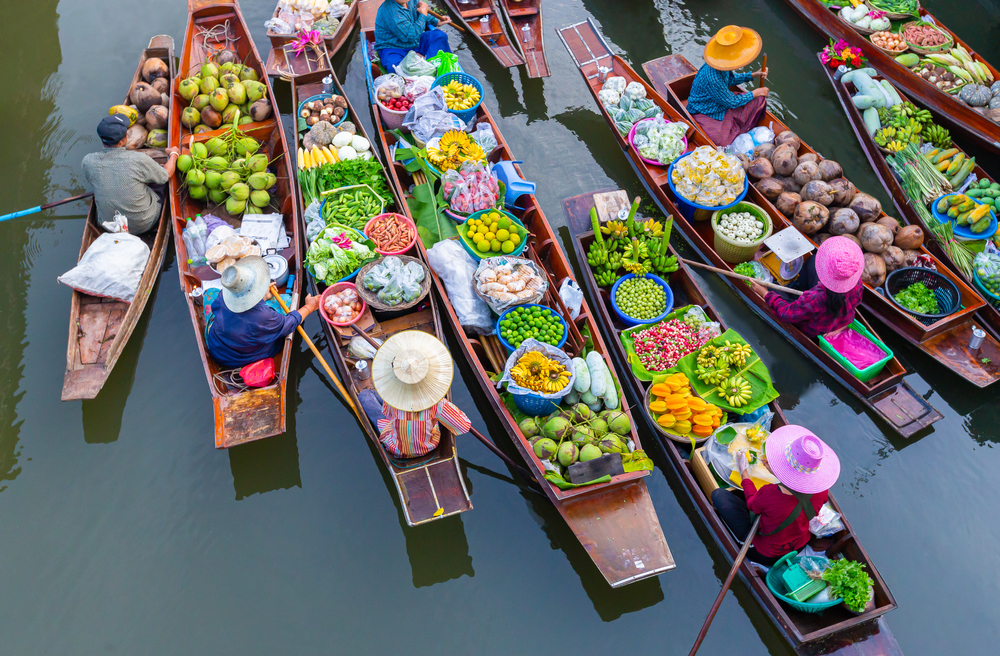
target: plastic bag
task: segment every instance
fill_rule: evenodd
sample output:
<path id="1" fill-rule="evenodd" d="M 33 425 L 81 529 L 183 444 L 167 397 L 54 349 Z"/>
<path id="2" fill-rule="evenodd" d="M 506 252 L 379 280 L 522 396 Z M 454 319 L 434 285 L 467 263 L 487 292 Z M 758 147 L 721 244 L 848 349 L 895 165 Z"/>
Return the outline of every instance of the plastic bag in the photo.
<path id="1" fill-rule="evenodd" d="M 506 310 L 517 305 L 536 303 L 541 301 L 548 289 L 548 283 L 542 271 L 530 259 L 502 255 L 481 260 L 474 275 L 475 291 L 497 315 L 501 314 Z"/>
<path id="2" fill-rule="evenodd" d="M 842 515 L 834 510 L 829 503 L 824 503 L 819 512 L 809 521 L 809 529 L 812 534 L 818 537 L 825 537 L 833 535 L 844 529 L 844 525 L 841 519 Z"/>
<path id="3" fill-rule="evenodd" d="M 633 99 L 629 96 L 623 95 L 620 100 L 617 106 L 624 111 L 627 112 L 633 109 Z"/>
<path id="4" fill-rule="evenodd" d="M 330 0 L 328 8 L 328 15 L 339 19 L 345 14 L 346 14 L 349 8 L 343 0 Z"/>
<path id="5" fill-rule="evenodd" d="M 458 59 L 456 55 L 449 52 L 441 51 L 427 60 L 427 61 L 435 64 L 437 68 L 436 76 L 440 76 L 450 72 L 461 72 L 461 68 L 458 63 Z"/>
<path id="6" fill-rule="evenodd" d="M 708 317 L 700 306 L 692 306 L 685 314 L 682 320 L 689 325 L 696 327 L 698 332 L 698 337 L 706 342 L 722 335 L 721 326 L 718 322 L 709 321 Z"/>
<path id="7" fill-rule="evenodd" d="M 399 64 L 394 67 L 395 72 L 402 77 L 415 77 L 424 76 L 437 77 L 437 68 L 436 64 L 428 62 L 422 55 L 411 49 L 404 57 Z"/>
<path id="8" fill-rule="evenodd" d="M 675 163 L 672 175 L 672 181 L 678 193 L 687 200 L 705 207 L 718 207 L 733 203 L 739 195 L 743 193 L 746 182 L 745 172 L 739 159 L 734 155 L 727 154 L 709 146 L 701 146 Z"/>
<path id="9" fill-rule="evenodd" d="M 768 411 L 756 421 L 752 423 L 730 423 L 722 426 L 707 441 L 706 455 L 708 460 L 717 474 L 727 480 L 733 471 L 739 475 L 736 459 L 736 454 L 739 450 L 750 448 L 762 452 L 767 437 L 770 433 L 771 424 L 774 416 L 773 412 Z M 763 463 L 755 460 L 749 463 L 749 474 L 754 478 L 771 483 L 778 483 L 777 479 L 766 468 Z M 737 433 L 736 437 L 726 444 L 722 444 L 717 441 L 717 437 L 725 427 L 733 427 Z M 748 436 L 755 436 L 752 441 Z"/>
<path id="10" fill-rule="evenodd" d="M 973 265 L 975 274 L 986 290 L 996 296 L 1000 296 L 1000 254 L 988 250 L 977 254 L 973 261 Z M 995 305 L 999 302 L 995 299 L 989 298 L 987 299 Z"/>
<path id="11" fill-rule="evenodd" d="M 773 143 L 774 138 L 775 136 L 773 130 L 766 126 L 759 126 L 750 130 L 748 133 L 756 145 L 759 145 L 767 143 Z"/>
<path id="12" fill-rule="evenodd" d="M 265 28 L 279 35 L 291 35 L 294 31 L 291 25 L 285 21 L 275 17 L 268 20 L 264 23 Z"/>
<path id="13" fill-rule="evenodd" d="M 425 277 L 425 271 L 421 265 L 412 261 L 405 264 L 399 257 L 389 256 L 369 269 L 361 283 L 365 289 L 376 292 L 379 299 L 388 305 L 393 306 L 414 301 L 419 297 L 422 288 L 421 284 Z"/>
<path id="14" fill-rule="evenodd" d="M 473 138 L 480 146 L 488 156 L 498 145 L 498 143 L 491 125 L 487 123 L 479 123 L 471 134 Z"/>
<path id="15" fill-rule="evenodd" d="M 416 98 L 425 94 L 430 90 L 434 82 L 435 78 L 430 76 L 420 76 L 416 77 L 407 77 L 405 83 L 405 89 L 406 93 L 411 95 Z"/>
<path id="16" fill-rule="evenodd" d="M 638 82 L 630 82 L 626 87 L 623 96 L 629 96 L 631 99 L 636 100 L 646 98 L 646 91 L 644 86 Z"/>
<path id="17" fill-rule="evenodd" d="M 598 100 L 607 108 L 617 105 L 621 99 L 621 95 L 617 92 L 607 88 L 605 88 L 598 92 Z"/>
<path id="18" fill-rule="evenodd" d="M 466 215 L 482 210 L 495 207 L 499 200 L 499 184 L 496 176 L 481 162 L 466 161 L 462 163 L 460 169 L 447 171 L 442 177 L 442 190 L 445 198 L 449 203 L 451 209 Z"/>
<path id="19" fill-rule="evenodd" d="M 583 298 L 583 294 L 578 284 L 573 280 L 569 278 L 565 278 L 560 286 L 559 293 L 560 297 L 567 308 L 570 312 L 570 317 L 573 321 L 578 317 L 582 306 Z"/>
<path id="20" fill-rule="evenodd" d="M 618 76 L 608 77 L 601 90 L 611 90 L 616 92 L 620 95 L 623 94 L 626 89 L 626 81 L 624 77 Z"/>
<path id="21" fill-rule="evenodd" d="M 206 251 L 223 241 L 237 234 L 235 229 L 232 226 L 225 224 L 211 231 L 205 243 Z"/>
<path id="22" fill-rule="evenodd" d="M 849 328 L 834 335 L 830 334 L 823 335 L 827 342 L 839 353 L 857 368 L 863 370 L 885 358 L 888 354 L 884 353 L 878 346 L 864 336 Z"/>
<path id="23" fill-rule="evenodd" d="M 112 234 L 105 233 L 97 237 L 80 259 L 77 265 L 56 280 L 80 292 L 96 296 L 107 297 L 130 303 L 134 298 L 143 274 L 151 250 L 139 237 L 125 233 Z"/>
<path id="24" fill-rule="evenodd" d="M 479 334 L 492 334 L 494 329 L 493 315 L 488 305 L 474 293 L 473 288 L 476 263 L 455 239 L 448 239 L 437 242 L 427 253 L 428 264 L 444 283 L 448 294 L 448 298 L 458 317 L 460 323 L 464 328 Z"/>
<path id="25" fill-rule="evenodd" d="M 683 153 L 685 145 L 683 139 L 689 126 L 682 122 L 669 122 L 660 117 L 649 120 L 643 120 L 635 125 L 635 135 L 634 142 L 641 156 L 646 159 L 655 161 L 665 165 L 671 163 Z"/>
<path id="26" fill-rule="evenodd" d="M 800 556 L 798 559 L 798 564 L 808 577 L 813 580 L 822 580 L 823 572 L 830 566 L 830 561 L 828 558 L 819 556 Z"/>
<path id="27" fill-rule="evenodd" d="M 508 358 L 505 365 L 503 376 L 497 384 L 499 390 L 506 383 L 508 392 L 514 395 L 526 395 L 530 394 L 557 402 L 572 391 L 576 373 L 571 374 L 569 382 L 566 387 L 556 393 L 546 394 L 521 387 L 515 383 L 510 374 L 511 369 L 523 355 L 529 352 L 538 352 L 551 359 L 555 360 L 572 372 L 573 368 L 571 358 L 563 351 L 549 344 L 530 338 L 524 341 Z"/>
<path id="28" fill-rule="evenodd" d="M 111 221 L 106 221 L 101 223 L 102 228 L 107 232 L 112 233 L 128 233 L 128 221 L 126 217 L 120 213 L 116 211 L 115 215 Z"/>
<path id="29" fill-rule="evenodd" d="M 394 93 L 398 93 L 400 97 L 406 94 L 406 81 L 404 77 L 392 73 L 380 76 L 373 81 L 373 86 L 376 91 L 376 96 L 378 96 L 378 92 L 382 91 Z"/>
<path id="30" fill-rule="evenodd" d="M 404 117 L 402 127 L 411 131 L 416 139 L 425 144 L 435 137 L 439 137 L 449 130 L 455 129 L 466 131 L 468 126 L 454 114 L 447 111 L 441 87 L 435 87 L 426 93 L 416 98 L 413 104 Z"/>
<path id="31" fill-rule="evenodd" d="M 750 156 L 752 153 L 756 145 L 755 141 L 749 133 L 743 133 L 736 137 L 730 145 L 725 148 L 726 152 L 732 154 L 744 154 Z"/>

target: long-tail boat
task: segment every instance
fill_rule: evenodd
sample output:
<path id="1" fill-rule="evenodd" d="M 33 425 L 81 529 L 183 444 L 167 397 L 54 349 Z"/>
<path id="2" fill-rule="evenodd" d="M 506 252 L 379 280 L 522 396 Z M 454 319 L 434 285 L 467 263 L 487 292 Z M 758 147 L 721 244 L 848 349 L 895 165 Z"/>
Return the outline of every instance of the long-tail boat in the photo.
<path id="1" fill-rule="evenodd" d="M 550 70 L 545 53 L 541 0 L 500 0 L 502 10 L 511 29 L 511 38 L 525 60 L 529 78 L 546 77 L 550 75 Z"/>
<path id="2" fill-rule="evenodd" d="M 359 417 L 359 423 L 388 470 L 398 495 L 403 516 L 408 526 L 415 526 L 470 510 L 472 505 L 458 461 L 455 435 L 442 427 L 440 444 L 429 454 L 410 462 L 392 457 L 381 444 L 377 427 L 365 417 Z M 400 316 L 378 320 L 377 338 L 384 340 L 396 333 L 408 330 L 422 330 L 445 342 L 436 301 L 437 293 L 432 286 L 426 299 Z M 327 345 L 337 372 L 347 388 L 356 408 L 362 409 L 357 395 L 364 389 L 374 389 L 371 377 L 361 378 L 352 365 L 353 357 L 347 350 L 352 335 L 342 334 L 321 318 Z M 333 80 L 333 92 L 346 98 L 349 117 L 361 136 L 368 137 L 324 53 L 322 69 L 295 77 L 291 82 L 293 108 L 297 108 L 300 102 L 324 92 L 323 78 L 330 76 Z M 311 294 L 320 295 L 326 287 L 305 271 Z M 305 231 L 301 192 L 296 194 L 299 214 L 303 222 L 301 230 Z M 421 257 L 415 247 L 407 255 Z M 393 198 L 397 208 L 402 204 L 398 198 Z"/>
<path id="3" fill-rule="evenodd" d="M 872 67 L 882 73 L 898 87 L 940 116 L 947 127 L 961 131 L 980 146 L 1000 153 L 1000 126 L 951 94 L 939 89 L 898 62 L 895 57 L 877 48 L 863 35 L 845 23 L 831 7 L 815 0 L 785 0 L 797 13 L 818 31 L 836 39 L 843 39 L 853 47 L 860 48 Z M 946 27 L 922 6 L 919 10 L 920 20 L 931 22 L 952 37 L 955 44 L 964 47 L 976 61 L 986 67 L 996 80 L 1000 80 L 1000 72 Z"/>
<path id="4" fill-rule="evenodd" d="M 497 61 L 504 67 L 512 67 L 526 64 L 520 50 L 512 41 L 516 36 L 509 35 L 505 26 L 503 17 L 497 5 L 497 0 L 443 0 L 466 29 L 464 36 L 472 36 L 491 52 Z M 372 4 L 378 0 L 367 0 Z M 362 30 L 366 23 L 362 22 Z"/>
<path id="5" fill-rule="evenodd" d="M 182 236 L 187 218 L 209 211 L 236 227 L 240 226 L 240 217 L 229 216 L 224 206 L 215 207 L 191 198 L 176 175 L 170 179 L 170 204 L 181 289 L 185 294 L 200 356 L 211 393 L 215 414 L 215 446 L 225 448 L 279 434 L 285 431 L 287 374 L 292 348 L 292 336 L 288 337 L 282 350 L 275 358 L 276 381 L 266 387 L 241 390 L 225 382 L 222 368 L 209 357 L 205 342 L 205 319 L 201 301 L 191 295 L 194 290 L 219 285 L 220 274 L 209 266 L 192 266 Z M 226 48 L 235 51 L 239 61 L 255 70 L 266 87 L 267 98 L 274 104 L 273 90 L 236 0 L 189 0 L 189 14 L 179 69 L 182 76 L 191 73 L 218 50 Z M 267 120 L 240 125 L 238 129 L 261 144 L 260 152 L 267 153 L 270 169 L 277 177 L 276 190 L 272 190 L 272 211 L 281 212 L 290 244 L 278 253 L 288 261 L 288 271 L 295 277 L 291 288 L 278 288 L 298 299 L 302 283 L 302 254 L 300 250 L 300 223 L 295 199 L 293 166 L 295 158 L 288 150 L 281 124 L 275 112 Z M 187 104 L 178 91 L 179 78 L 172 86 L 168 143 L 172 146 L 188 150 L 192 142 L 204 142 L 223 133 L 232 127 L 224 125 L 218 129 L 194 135 L 180 123 L 181 110 Z"/>
<path id="6" fill-rule="evenodd" d="M 824 370 L 839 381 L 869 409 L 885 421 L 895 433 L 908 437 L 943 417 L 903 380 L 908 371 L 895 356 L 878 375 L 866 382 L 859 380 L 795 326 L 780 321 L 760 296 L 754 293 L 744 284 L 725 277 L 727 283 L 763 318 Z M 629 82 L 638 82 L 646 91 L 646 96 L 660 108 L 667 120 L 689 122 L 620 57 L 613 55 L 594 24 L 588 21 L 559 29 L 560 36 L 576 62 L 601 112 L 633 167 L 654 201 L 667 216 L 679 215 L 668 182 L 668 167 L 649 164 L 642 160 L 621 134 L 598 97 L 605 76 L 622 76 Z M 675 226 L 697 252 L 716 267 L 732 270 L 733 266 L 722 259 L 714 249 L 714 235 L 709 221 L 678 221 Z M 689 148 L 711 144 L 704 135 L 691 127 L 687 134 Z M 878 335 L 860 315 L 858 319 L 872 335 Z"/>
<path id="7" fill-rule="evenodd" d="M 672 439 L 665 437 L 644 407 L 647 390 L 652 382 L 640 380 L 634 374 L 619 335 L 627 328 L 613 310 L 609 289 L 599 287 L 593 273 L 587 264 L 587 255 L 594 238 L 590 214 L 591 208 L 596 208 L 600 222 L 617 218 L 617 210 L 628 206 L 627 194 L 620 191 L 589 193 L 564 200 L 563 204 L 577 259 L 583 271 L 581 281 L 592 303 L 593 316 L 608 343 L 624 388 L 637 406 L 635 414 L 642 416 L 649 433 L 656 435 L 662 451 L 686 489 L 699 514 L 728 561 L 732 562 L 742 546 L 715 511 L 710 498 L 711 488 L 719 486 L 712 476 L 704 476 L 708 468 L 702 467 L 700 477 L 696 472 L 696 464 L 705 463 L 701 453 L 695 454 L 683 438 Z M 857 617 L 839 606 L 818 615 L 801 612 L 780 602 L 767 587 L 764 574 L 745 559 L 739 573 L 763 611 L 775 624 L 798 654 L 816 653 L 817 646 L 840 645 L 840 655 L 878 653 L 886 655 L 902 654 L 881 616 L 897 607 L 892 594 L 844 516 L 844 529 L 830 538 L 831 545 L 826 551 L 828 558 L 840 555 L 863 564 L 873 581 L 875 589 L 875 607 Z M 674 297 L 674 308 L 694 305 L 702 308 L 709 320 L 719 322 L 725 332 L 725 324 L 686 265 L 680 262 L 678 270 L 669 276 L 668 282 Z M 772 430 L 788 423 L 777 402 L 771 404 Z M 864 647 L 880 647 L 882 651 L 864 651 L 855 641 L 866 641 Z M 831 492 L 830 503 L 842 513 Z M 675 225 L 684 220 L 675 214 L 673 221 Z M 677 255 L 671 246 L 671 254 Z"/>
<path id="8" fill-rule="evenodd" d="M 850 89 L 846 85 L 835 79 L 828 68 L 824 66 L 827 75 L 837 94 L 839 100 L 866 155 L 869 162 L 890 196 L 897 211 L 907 224 L 921 226 L 927 235 L 932 235 L 921 215 L 915 210 L 884 154 L 875 143 L 865 126 L 860 111 L 854 106 Z M 924 244 L 940 260 L 946 263 L 951 270 L 967 285 L 975 288 L 975 283 L 963 269 L 956 264 L 936 239 L 927 239 Z M 1000 331 L 1000 310 L 988 303 L 980 312 L 981 317 L 995 332 Z M 973 171 L 978 180 L 995 180 L 978 163 Z M 897 88 L 897 92 L 903 101 L 913 101 Z M 963 150 L 961 141 L 955 141 L 952 147 Z M 936 123 L 940 123 L 940 116 L 930 109 Z M 927 108 L 917 102 L 913 105 L 922 108 Z M 877 75 L 875 79 L 885 79 Z"/>
<path id="9" fill-rule="evenodd" d="M 925 247 L 921 246 L 918 251 L 929 258 L 937 270 L 955 284 L 961 296 L 961 309 L 950 315 L 928 324 L 922 322 L 887 299 L 883 291 L 866 284 L 862 305 L 865 310 L 920 350 L 966 380 L 980 387 L 985 387 L 1000 379 L 1000 344 L 993 335 L 988 334 L 979 350 L 973 351 L 967 348 L 974 329 L 985 323 L 981 317 L 996 313 L 969 283 L 963 280 Z M 686 110 L 687 99 L 697 70 L 685 59 L 677 54 L 645 63 L 644 68 L 655 88 L 682 110 L 686 119 L 700 131 L 700 127 Z M 746 199 L 765 209 L 774 225 L 774 233 L 792 223 L 751 183 Z M 767 110 L 758 125 L 769 126 L 777 135 L 789 128 Z M 799 156 L 816 152 L 803 142 L 800 147 Z M 816 246 L 812 236 L 806 236 Z M 887 217 L 883 211 L 880 218 Z"/>
<path id="10" fill-rule="evenodd" d="M 359 9 L 362 0 L 351 0 L 346 13 L 339 19 L 339 23 L 333 34 L 323 38 L 326 51 L 330 57 L 334 56 L 347 40 L 358 21 Z M 292 49 L 296 36 L 275 33 L 273 29 L 268 28 L 266 33 L 271 45 L 272 51 L 268 58 L 266 67 L 270 75 L 275 75 L 272 62 L 276 51 L 283 51 L 288 59 L 293 59 Z M 321 65 L 320 56 L 314 52 L 306 52 L 301 56 L 315 64 Z M 278 19 L 280 11 L 280 2 L 277 2 L 272 18 Z"/>
<path id="11" fill-rule="evenodd" d="M 512 443 L 547 496 L 574 533 L 610 585 L 618 587 L 671 570 L 675 564 L 664 536 L 644 480 L 649 471 L 635 471 L 613 476 L 610 481 L 566 490 L 560 489 L 544 478 L 545 469 L 502 398 L 491 377 L 503 372 L 508 354 L 495 335 L 467 335 L 462 326 L 440 278 L 434 274 L 434 283 L 465 359 L 472 370 L 486 400 L 506 429 Z M 585 302 L 575 320 L 571 320 L 569 311 L 557 291 L 564 280 L 576 277 L 534 195 L 518 197 L 518 209 L 511 210 L 531 234 L 521 257 L 530 258 L 545 274 L 549 288 L 540 303 L 553 309 L 566 319 L 569 335 L 563 350 L 572 356 L 581 353 L 589 336 L 594 350 L 608 360 L 608 350 Z M 389 169 L 390 178 L 399 196 L 406 201 L 415 179 L 402 163 L 394 161 L 396 138 L 382 123 L 369 77 L 369 99 L 381 149 L 391 163 Z M 481 104 L 477 112 L 476 123 L 489 124 L 498 143 L 490 161 L 516 160 L 485 106 Z M 640 450 L 642 446 L 630 409 L 622 402 L 622 409 L 632 421 L 630 438 Z M 364 48 L 366 74 L 377 77 L 382 71 L 368 59 L 368 50 Z M 417 243 L 427 258 L 422 240 Z M 369 34 L 361 41 L 370 42 L 373 37 Z M 363 36 L 368 27 L 362 22 Z M 401 207 L 409 214 L 406 202 Z"/>
<path id="12" fill-rule="evenodd" d="M 96 296 L 73 290 L 71 300 L 66 369 L 61 397 L 63 401 L 95 398 L 101 390 L 128 341 L 142 313 L 158 279 L 170 239 L 169 200 L 165 198 L 156 230 L 138 236 L 149 246 L 150 253 L 135 295 L 131 302 Z M 129 91 L 141 78 L 142 66 L 152 57 L 162 59 L 169 69 L 171 83 L 176 77 L 172 37 L 160 34 L 152 38 L 141 56 L 135 73 L 129 85 Z M 91 200 L 85 225 L 79 259 L 105 230 L 99 225 L 96 201 Z M 145 148 L 141 150 L 160 164 L 168 161 L 164 150 Z M 124 104 L 130 104 L 127 90 Z"/>

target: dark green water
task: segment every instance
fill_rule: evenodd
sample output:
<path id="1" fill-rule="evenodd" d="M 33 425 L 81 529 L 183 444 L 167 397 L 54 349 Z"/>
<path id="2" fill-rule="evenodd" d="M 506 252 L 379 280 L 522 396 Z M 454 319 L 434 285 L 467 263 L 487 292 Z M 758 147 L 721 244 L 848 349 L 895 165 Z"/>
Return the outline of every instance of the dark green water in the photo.
<path id="1" fill-rule="evenodd" d="M 476 508 L 462 517 L 408 530 L 376 458 L 308 352 L 300 347 L 291 368 L 287 434 L 225 452 L 213 449 L 213 413 L 171 255 L 151 304 L 101 396 L 90 402 L 60 403 L 70 292 L 54 279 L 75 263 L 85 207 L 0 224 L 0 553 L 0 654 L 501 654 L 601 653 L 686 654 L 729 568 L 695 517 L 682 489 L 659 469 L 647 481 L 678 569 L 618 591 L 611 590 L 547 501 L 512 484 L 506 469 L 482 446 L 466 437 L 459 445 Z M 810 426 L 838 450 L 844 470 L 834 491 L 901 606 L 887 620 L 907 656 L 995 653 L 1000 622 L 991 591 L 997 591 L 995 478 L 1000 419 L 996 391 L 975 391 L 890 334 L 888 343 L 916 372 L 907 381 L 946 415 L 927 436 L 911 441 L 887 437 L 848 394 L 760 321 L 717 279 L 703 281 L 730 325 L 743 333 L 770 366 L 790 420 Z M 707 37 L 729 22 L 753 26 L 764 36 L 779 113 L 812 146 L 841 163 L 858 186 L 885 199 L 813 55 L 825 43 L 781 1 L 546 0 L 544 18 L 552 77 L 539 81 L 498 67 L 480 47 L 451 38 L 464 67 L 487 84 L 486 101 L 531 178 L 552 224 L 563 225 L 562 198 L 615 185 L 637 194 L 640 184 L 598 112 L 554 29 L 591 16 L 632 66 L 672 52 L 697 61 Z M 122 94 L 149 36 L 168 32 L 180 46 L 187 12 L 183 2 L 38 0 L 6 4 L 0 26 L 2 144 L 0 213 L 80 193 L 80 158 L 100 146 L 93 127 Z M 784 642 L 739 582 L 720 609 L 702 654 L 787 654 Z M 1000 11 L 992 0 L 957 3 L 935 0 L 925 3 L 992 62 L 1000 62 Z M 365 113 L 364 78 L 355 36 L 337 63 L 353 102 Z M 456 401 L 501 444 L 506 440 L 494 419 L 476 414 L 483 400 L 456 377 Z M 259 49 L 267 51 L 263 22 L 274 9 L 271 0 L 243 3 Z M 287 102 L 287 84 L 276 91 Z"/>

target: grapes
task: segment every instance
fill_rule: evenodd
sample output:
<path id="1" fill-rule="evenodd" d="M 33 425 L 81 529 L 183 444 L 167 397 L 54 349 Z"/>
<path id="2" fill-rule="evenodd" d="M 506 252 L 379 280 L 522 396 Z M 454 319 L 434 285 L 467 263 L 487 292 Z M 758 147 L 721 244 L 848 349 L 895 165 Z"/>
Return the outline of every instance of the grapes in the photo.
<path id="1" fill-rule="evenodd" d="M 621 312 L 629 317 L 640 320 L 650 320 L 662 314 L 666 309 L 666 293 L 662 286 L 650 278 L 643 277 L 626 279 L 617 288 L 614 301 Z"/>
<path id="2" fill-rule="evenodd" d="M 500 335 L 515 349 L 525 340 L 531 338 L 553 345 L 558 345 L 564 336 L 565 330 L 560 316 L 550 309 L 540 306 L 522 306 L 509 311 L 500 322 Z"/>

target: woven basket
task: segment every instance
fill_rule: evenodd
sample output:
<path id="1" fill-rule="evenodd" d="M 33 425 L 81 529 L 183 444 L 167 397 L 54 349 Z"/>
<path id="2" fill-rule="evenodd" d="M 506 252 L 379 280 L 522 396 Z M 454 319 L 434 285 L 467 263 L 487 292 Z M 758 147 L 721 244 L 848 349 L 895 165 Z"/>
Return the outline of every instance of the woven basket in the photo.
<path id="1" fill-rule="evenodd" d="M 711 223 L 714 234 L 714 249 L 722 259 L 731 264 L 738 264 L 752 260 L 766 238 L 772 234 L 773 224 L 768 213 L 758 206 L 752 203 L 741 201 L 732 207 L 714 212 L 711 218 Z M 717 229 L 717 224 L 723 214 L 731 214 L 737 212 L 748 212 L 755 216 L 765 224 L 764 234 L 751 244 L 739 244 L 724 236 Z"/>
<path id="2" fill-rule="evenodd" d="M 690 445 L 693 439 L 696 445 L 702 444 L 708 440 L 711 435 L 703 437 L 698 436 L 693 433 L 683 436 L 672 432 L 657 423 L 655 418 L 649 408 L 652 398 L 651 390 L 653 385 L 650 385 L 645 392 L 644 403 L 642 410 L 650 418 L 653 425 L 661 434 L 673 441 L 681 444 Z M 696 396 L 692 389 L 692 394 Z M 725 412 L 723 418 L 725 420 Z"/>
<path id="3" fill-rule="evenodd" d="M 903 42 L 907 44 L 900 50 L 891 50 L 880 46 L 874 43 L 869 36 L 869 41 L 874 47 L 883 52 L 891 56 L 896 56 L 902 54 L 906 52 L 910 49 L 908 43 L 909 42 Z"/>
<path id="4" fill-rule="evenodd" d="M 878 30 L 871 30 L 873 29 L 865 28 L 861 27 L 842 18 L 838 12 L 836 15 L 840 21 L 859 33 L 864 35 L 868 35 L 872 34 Z M 871 10 L 870 6 L 868 10 Z"/>
<path id="5" fill-rule="evenodd" d="M 934 28 L 947 37 L 948 41 L 941 45 L 927 48 L 915 45 L 904 38 L 904 40 L 911 51 L 920 54 L 934 54 L 947 53 L 954 45 L 954 38 L 938 26 L 928 23 L 925 21 L 913 20 L 903 25 L 899 34 L 904 35 L 906 27 L 913 25 L 923 25 Z"/>
<path id="6" fill-rule="evenodd" d="M 421 302 L 428 295 L 432 282 L 432 278 L 426 264 L 418 258 L 402 255 L 383 256 L 366 264 L 359 269 L 357 277 L 357 292 L 367 305 L 377 312 L 395 312 L 412 308 Z M 388 305 L 378 298 L 377 292 L 373 292 L 364 287 L 364 279 L 369 270 L 383 261 L 387 257 L 395 257 L 401 260 L 404 265 L 410 261 L 417 262 L 424 270 L 425 274 L 421 286 L 421 291 L 417 298 L 412 301 L 395 305 Z"/>
<path id="7" fill-rule="evenodd" d="M 898 20 L 915 19 L 914 15 L 909 13 L 900 13 L 890 12 L 871 5 L 873 9 L 884 12 L 887 18 L 891 20 Z M 918 16 L 921 8 L 919 1 L 917 3 L 916 9 Z"/>

